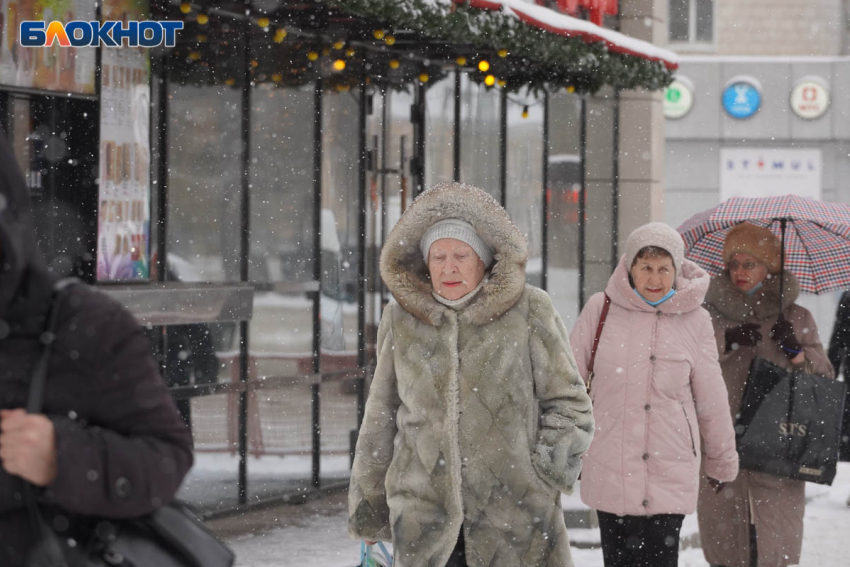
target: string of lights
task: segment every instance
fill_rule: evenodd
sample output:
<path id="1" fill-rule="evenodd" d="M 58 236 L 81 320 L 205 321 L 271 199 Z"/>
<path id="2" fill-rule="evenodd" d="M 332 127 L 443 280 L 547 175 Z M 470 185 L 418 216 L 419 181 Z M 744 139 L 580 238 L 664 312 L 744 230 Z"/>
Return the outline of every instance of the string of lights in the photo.
<path id="1" fill-rule="evenodd" d="M 611 53 L 601 44 L 589 44 L 578 38 L 566 38 L 530 28 L 498 13 L 452 4 L 452 12 L 446 16 L 435 4 L 421 0 L 315 0 L 314 5 L 338 16 L 359 17 L 364 22 L 374 22 L 374 28 L 365 34 L 335 29 L 303 29 L 290 20 L 246 9 L 243 13 L 188 1 L 170 0 L 170 5 L 178 7 L 185 20 L 198 26 L 197 42 L 202 45 L 210 38 L 202 30 L 209 25 L 211 16 L 238 21 L 248 20 L 268 34 L 271 41 L 304 51 L 303 69 L 321 73 L 322 68 L 339 77 L 333 79 L 341 91 L 366 78 L 367 83 L 403 85 L 410 81 L 426 84 L 454 70 L 465 72 L 474 82 L 513 93 L 524 88 L 538 96 L 541 91 L 553 92 L 562 88 L 568 92 L 591 93 L 606 85 L 622 88 L 641 87 L 654 90 L 669 84 L 673 74 L 660 63 L 633 56 Z M 295 80 L 282 71 L 257 74 L 277 84 Z M 186 56 L 187 62 L 211 65 L 200 49 L 191 49 Z M 443 49 L 429 52 L 422 38 L 440 41 Z M 226 77 L 222 82 L 230 87 L 239 83 L 234 77 Z M 539 103 L 527 104 L 511 99 L 511 103 L 527 108 Z M 289 62 L 298 68 L 297 59 Z"/>

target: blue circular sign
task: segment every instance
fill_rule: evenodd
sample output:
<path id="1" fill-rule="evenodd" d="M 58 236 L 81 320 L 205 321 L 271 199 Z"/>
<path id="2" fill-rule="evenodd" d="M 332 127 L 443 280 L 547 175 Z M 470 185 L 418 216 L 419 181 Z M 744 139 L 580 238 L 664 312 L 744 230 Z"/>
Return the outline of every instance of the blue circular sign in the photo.
<path id="1" fill-rule="evenodd" d="M 759 108 L 761 100 L 761 95 L 759 91 L 753 84 L 741 81 L 731 83 L 724 91 L 722 99 L 723 106 L 727 113 L 733 118 L 742 119 L 748 118 L 755 114 Z"/>

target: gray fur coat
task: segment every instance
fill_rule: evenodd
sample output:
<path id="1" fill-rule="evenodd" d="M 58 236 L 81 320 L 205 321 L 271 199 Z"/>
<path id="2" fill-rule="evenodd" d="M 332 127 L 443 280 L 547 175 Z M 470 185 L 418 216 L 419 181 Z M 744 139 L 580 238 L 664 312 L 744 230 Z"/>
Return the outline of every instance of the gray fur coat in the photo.
<path id="1" fill-rule="evenodd" d="M 571 567 L 572 563 L 559 494 L 571 492 L 580 469 L 580 457 L 589 447 L 594 426 L 590 401 L 571 354 L 566 329 L 546 293 L 525 283 L 526 240 L 497 202 L 479 188 L 454 183 L 435 186 L 421 195 L 408 209 L 390 235 L 381 255 L 381 275 L 396 300 L 384 310 L 378 333 L 377 364 L 356 449 L 349 494 L 349 533 L 353 538 L 393 541 L 397 567 L 444 567 L 463 527 L 467 563 L 471 566 Z M 488 281 L 467 307 L 457 312 L 435 301 L 419 244 L 420 238 L 432 224 L 446 218 L 466 219 L 497 253 Z"/>

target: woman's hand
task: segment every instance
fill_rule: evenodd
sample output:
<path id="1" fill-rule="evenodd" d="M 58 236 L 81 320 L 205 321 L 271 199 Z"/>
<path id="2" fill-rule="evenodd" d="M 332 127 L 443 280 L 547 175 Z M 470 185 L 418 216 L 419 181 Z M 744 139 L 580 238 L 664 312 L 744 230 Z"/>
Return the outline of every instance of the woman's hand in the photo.
<path id="1" fill-rule="evenodd" d="M 718 494 L 721 492 L 726 483 L 722 482 L 708 476 L 707 478 L 708 483 L 713 490 Z"/>
<path id="2" fill-rule="evenodd" d="M 9 474 L 16 475 L 37 486 L 46 486 L 52 483 L 56 476 L 57 470 L 54 426 L 52 421 L 42 414 L 30 414 L 21 408 L 12 410 L 0 410 L 0 458 L 4 470 Z"/>
<path id="3" fill-rule="evenodd" d="M 773 325 L 770 335 L 772 339 L 783 351 L 792 362 L 799 357 L 802 353 L 803 346 L 795 336 L 793 325 L 788 319 L 780 319 Z"/>
<path id="4" fill-rule="evenodd" d="M 725 331 L 726 347 L 726 352 L 728 352 L 742 346 L 756 346 L 763 338 L 760 330 L 760 325 L 755 323 L 746 323 L 739 326 L 727 328 Z"/>
<path id="5" fill-rule="evenodd" d="M 369 546 L 375 545 L 378 542 L 376 541 L 364 540 L 365 544 Z"/>

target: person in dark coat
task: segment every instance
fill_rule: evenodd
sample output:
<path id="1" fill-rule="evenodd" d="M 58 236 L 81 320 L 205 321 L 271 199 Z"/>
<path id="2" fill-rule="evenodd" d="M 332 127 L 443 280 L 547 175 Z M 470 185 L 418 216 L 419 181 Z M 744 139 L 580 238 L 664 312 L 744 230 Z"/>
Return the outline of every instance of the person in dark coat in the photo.
<path id="1" fill-rule="evenodd" d="M 827 354 L 837 377 L 843 369 L 845 381 L 850 380 L 850 290 L 843 294 L 839 304 Z M 840 455 L 842 461 L 850 461 L 850 388 L 848 388 L 842 424 L 842 435 Z M 848 498 L 848 506 L 850 506 L 850 498 Z"/>
<path id="2" fill-rule="evenodd" d="M 38 535 L 30 522 L 22 497 L 25 480 L 35 485 L 44 514 L 56 529 L 74 530 L 89 516 L 128 518 L 147 514 L 171 500 L 193 462 L 191 439 L 171 399 L 142 331 L 131 314 L 114 300 L 82 283 L 70 286 L 59 294 L 56 337 L 49 362 L 43 414 L 27 414 L 25 409 L 32 372 L 41 351 L 40 336 L 43 332 L 55 282 L 38 250 L 27 190 L 5 136 L 0 134 L 0 566 L 22 566 Z"/>

